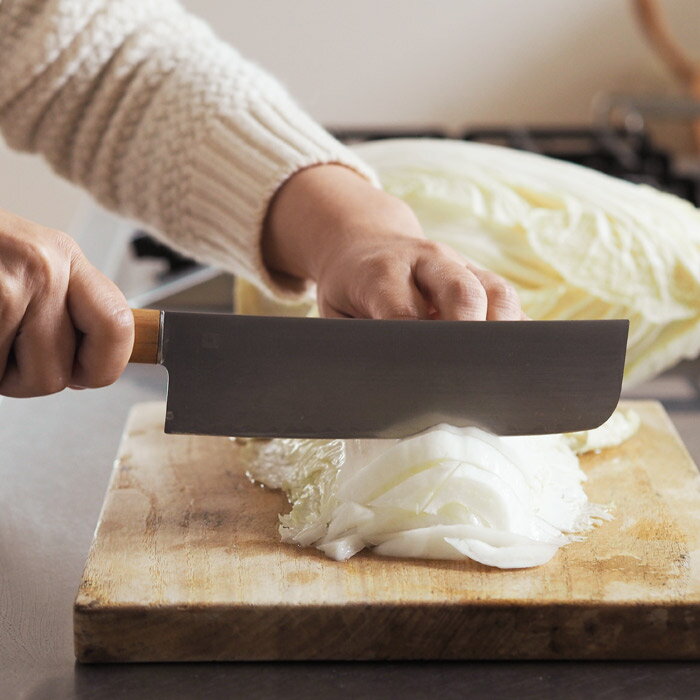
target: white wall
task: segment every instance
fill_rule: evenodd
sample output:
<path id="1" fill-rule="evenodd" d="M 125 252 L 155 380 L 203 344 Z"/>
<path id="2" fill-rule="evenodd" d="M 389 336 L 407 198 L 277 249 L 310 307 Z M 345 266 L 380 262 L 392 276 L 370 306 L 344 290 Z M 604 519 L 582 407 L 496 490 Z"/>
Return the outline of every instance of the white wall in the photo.
<path id="1" fill-rule="evenodd" d="M 456 127 L 468 122 L 579 122 L 586 119 L 591 96 L 599 90 L 638 83 L 653 71 L 653 62 L 638 33 L 626 0 L 354 0 L 345 2 L 314 0 L 263 0 L 225 3 L 220 0 L 185 0 L 188 7 L 216 20 L 217 31 L 247 55 L 253 57 L 282 79 L 316 117 L 326 123 L 438 123 Z M 688 0 L 674 3 L 700 21 L 699 3 Z M 238 15 L 230 8 L 238 6 L 242 10 Z"/>
<path id="2" fill-rule="evenodd" d="M 580 123 L 588 120 L 590 101 L 597 92 L 607 90 L 668 90 L 669 80 L 640 37 L 626 0 L 329 0 L 183 0 L 188 7 L 211 21 L 220 35 L 282 79 L 294 95 L 321 121 L 330 125 L 436 125 L 454 129 L 465 125 L 507 123 Z M 0 206 L 54 226 L 68 229 L 78 195 L 75 189 L 59 181 L 35 158 L 10 154 L 0 146 Z M 664 0 L 675 30 L 688 46 L 700 47 L 700 3 L 695 0 Z"/>

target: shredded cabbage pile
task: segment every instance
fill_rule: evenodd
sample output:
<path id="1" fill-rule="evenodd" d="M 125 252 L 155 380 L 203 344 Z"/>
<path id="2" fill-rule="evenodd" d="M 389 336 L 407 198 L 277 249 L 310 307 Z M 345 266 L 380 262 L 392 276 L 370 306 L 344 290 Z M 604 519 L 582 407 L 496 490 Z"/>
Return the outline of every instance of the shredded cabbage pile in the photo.
<path id="1" fill-rule="evenodd" d="M 513 568 L 536 566 L 551 560 L 558 548 L 576 538 L 571 534 L 589 529 L 597 520 L 608 517 L 606 510 L 589 503 L 582 486 L 586 478 L 579 465 L 576 453 L 621 443 L 637 430 L 640 418 L 633 411 L 617 411 L 606 424 L 594 430 L 564 435 L 498 437 L 475 428 L 459 429 L 445 425 L 404 440 L 303 440 L 297 439 L 249 440 L 242 447 L 251 478 L 269 487 L 285 490 L 292 507 L 289 513 L 279 516 L 282 540 L 304 546 L 316 546 L 332 559 L 345 560 L 367 547 L 379 555 L 439 559 L 471 559 L 492 567 Z"/>

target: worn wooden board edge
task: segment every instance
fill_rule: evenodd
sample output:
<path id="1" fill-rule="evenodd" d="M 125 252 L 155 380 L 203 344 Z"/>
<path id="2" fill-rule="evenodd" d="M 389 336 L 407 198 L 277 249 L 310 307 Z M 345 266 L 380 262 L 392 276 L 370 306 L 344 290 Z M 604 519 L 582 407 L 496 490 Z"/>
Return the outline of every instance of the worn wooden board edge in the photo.
<path id="1" fill-rule="evenodd" d="M 629 602 L 593 600 L 546 604 L 505 601 L 444 604 L 436 605 L 427 630 L 425 620 L 425 605 L 400 604 L 304 606 L 304 624 L 298 622 L 298 605 L 237 606 L 201 605 L 144 608 L 105 604 L 78 593 L 74 608 L 74 636 L 76 659 L 83 663 L 122 662 L 307 660 L 390 660 L 583 659 L 700 659 L 700 604 L 694 601 L 668 605 L 668 601 Z M 663 418 L 692 463 L 692 459 L 665 411 Z M 258 630 L 272 626 L 279 631 L 273 638 L 261 636 Z M 631 631 L 629 607 L 637 610 Z M 189 624 L 182 626 L 182 614 L 190 616 Z M 377 640 L 376 629 L 386 630 L 386 634 Z M 122 442 L 127 438 L 131 412 Z M 109 649 L 102 644 L 106 638 L 111 639 Z M 108 492 L 116 475 L 113 471 L 108 488 Z M 629 645 L 629 635 L 636 641 Z"/>
<path id="2" fill-rule="evenodd" d="M 183 611 L 160 609 L 122 611 L 75 609 L 76 657 L 82 663 L 121 662 L 310 660 L 606 660 L 700 659 L 700 606 L 639 606 L 632 631 L 628 614 L 619 606 L 593 610 L 590 605 L 523 606 L 461 605 L 435 607 L 434 613 L 426 617 L 425 606 L 407 605 L 306 607 L 303 625 L 290 607 L 279 606 L 264 608 L 189 608 L 184 611 L 190 618 L 187 625 L 182 624 Z M 272 626 L 279 631 L 275 636 L 259 632 Z M 103 639 L 111 639 L 109 648 L 102 645 Z M 386 632 L 378 637 L 377 628 Z"/>

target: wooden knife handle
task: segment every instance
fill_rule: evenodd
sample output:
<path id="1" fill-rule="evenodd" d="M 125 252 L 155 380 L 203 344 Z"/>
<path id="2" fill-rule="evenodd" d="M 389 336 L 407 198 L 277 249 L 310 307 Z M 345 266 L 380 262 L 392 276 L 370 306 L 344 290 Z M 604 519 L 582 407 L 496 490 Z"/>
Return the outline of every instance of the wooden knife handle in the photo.
<path id="1" fill-rule="evenodd" d="M 134 344 L 129 361 L 131 363 L 137 363 L 158 364 L 158 357 L 161 316 L 161 310 L 145 309 L 132 309 L 135 326 L 135 333 Z"/>

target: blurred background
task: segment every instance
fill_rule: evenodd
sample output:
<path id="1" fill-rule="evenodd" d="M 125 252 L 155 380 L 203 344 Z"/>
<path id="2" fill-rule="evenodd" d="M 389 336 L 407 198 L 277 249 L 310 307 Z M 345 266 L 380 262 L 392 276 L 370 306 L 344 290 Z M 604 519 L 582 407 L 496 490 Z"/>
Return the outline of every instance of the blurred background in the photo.
<path id="1" fill-rule="evenodd" d="M 612 93 L 654 96 L 684 95 L 684 86 L 646 41 L 629 0 L 388 0 L 293 0 L 183 0 L 186 7 L 211 22 L 221 36 L 278 77 L 313 116 L 327 126 L 357 129 L 441 129 L 452 135 L 477 127 L 568 126 L 593 124 L 606 110 L 600 96 Z M 75 221 L 83 215 L 79 191 L 52 174 L 37 157 L 15 154 L 0 144 L 0 206 L 53 227 L 79 232 L 85 225 Z M 659 0 L 674 38 L 700 64 L 700 3 L 695 0 Z M 659 143 L 681 154 L 691 153 L 690 120 L 646 115 L 645 124 Z"/>

